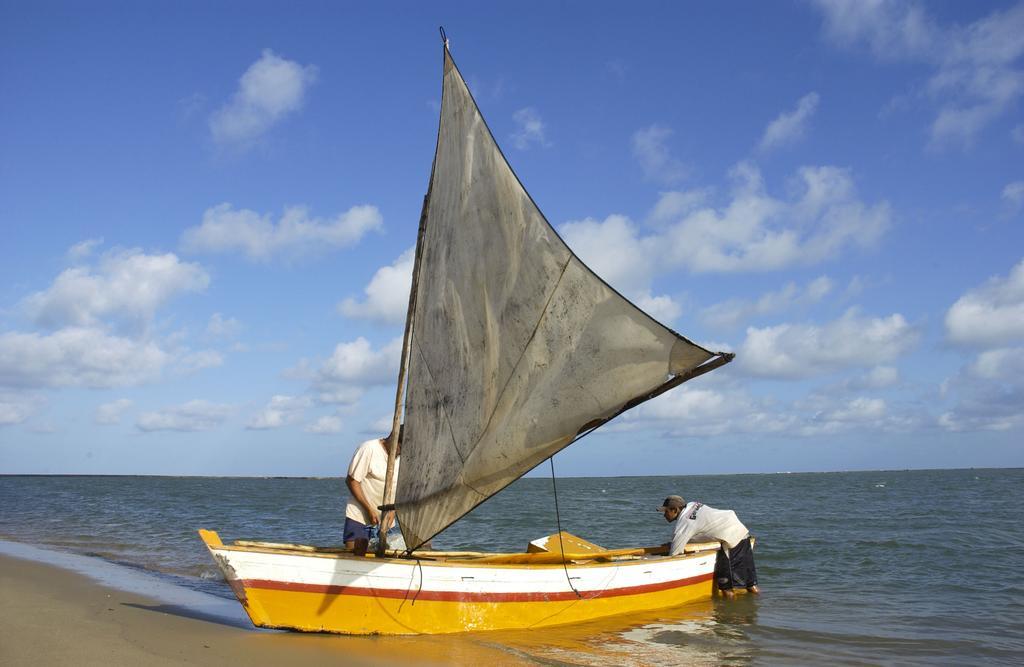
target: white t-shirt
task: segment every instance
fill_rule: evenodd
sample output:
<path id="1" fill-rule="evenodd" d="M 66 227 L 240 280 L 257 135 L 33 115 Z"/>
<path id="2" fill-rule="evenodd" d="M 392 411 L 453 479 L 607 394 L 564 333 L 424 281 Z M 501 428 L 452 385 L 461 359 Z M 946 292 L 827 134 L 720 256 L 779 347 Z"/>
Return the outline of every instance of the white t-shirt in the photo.
<path id="1" fill-rule="evenodd" d="M 387 443 L 381 439 L 373 439 L 363 443 L 357 448 L 347 471 L 347 475 L 360 483 L 365 498 L 375 508 L 383 504 L 383 497 L 388 458 L 388 454 L 381 442 Z M 351 497 L 346 506 L 346 517 L 366 525 L 370 525 L 370 517 L 359 502 Z M 400 457 L 396 457 L 394 468 L 394 479 L 397 480 L 399 469 Z M 393 487 L 388 503 L 394 502 L 394 488 Z"/>
<path id="2" fill-rule="evenodd" d="M 749 535 L 747 528 L 739 521 L 734 511 L 714 509 L 699 502 L 690 502 L 685 506 L 677 519 L 671 544 L 670 555 L 683 554 L 685 545 L 697 535 L 708 541 L 719 541 L 725 543 L 728 548 L 732 548 Z"/>

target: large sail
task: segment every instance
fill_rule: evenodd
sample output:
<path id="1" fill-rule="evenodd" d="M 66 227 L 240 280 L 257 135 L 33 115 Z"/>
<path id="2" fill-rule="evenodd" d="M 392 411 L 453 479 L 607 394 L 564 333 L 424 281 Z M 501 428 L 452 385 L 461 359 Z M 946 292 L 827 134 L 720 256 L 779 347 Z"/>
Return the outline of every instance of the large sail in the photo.
<path id="1" fill-rule="evenodd" d="M 508 165 L 446 48 L 439 137 L 419 247 L 418 285 L 413 316 L 402 462 L 395 502 L 407 546 L 414 549 L 569 443 L 582 431 L 677 382 L 716 355 L 667 329 L 610 288 L 576 257 L 548 223 Z"/>

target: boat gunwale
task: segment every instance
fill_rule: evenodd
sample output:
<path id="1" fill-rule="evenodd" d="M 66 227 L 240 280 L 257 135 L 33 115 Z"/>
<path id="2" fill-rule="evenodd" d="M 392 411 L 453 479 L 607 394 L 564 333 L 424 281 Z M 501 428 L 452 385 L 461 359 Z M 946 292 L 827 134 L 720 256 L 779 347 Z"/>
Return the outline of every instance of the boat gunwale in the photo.
<path id="1" fill-rule="evenodd" d="M 570 559 L 564 563 L 498 563 L 494 562 L 480 563 L 470 558 L 453 560 L 436 560 L 426 557 L 422 558 L 395 556 L 378 557 L 368 553 L 364 556 L 356 556 L 350 552 L 322 552 L 283 548 L 246 546 L 223 544 L 209 547 L 210 551 L 228 551 L 244 553 L 258 553 L 287 556 L 300 556 L 357 562 L 432 567 L 463 567 L 522 570 L 551 569 L 560 569 L 566 566 L 577 568 L 621 567 L 635 565 L 682 561 L 706 556 L 719 550 L 721 546 L 717 543 L 703 543 L 695 545 L 701 548 L 673 556 L 658 556 L 654 558 L 624 557 L 620 560 L 599 561 L 590 559 L 578 562 Z M 486 556 L 521 556 L 521 551 L 512 553 L 491 553 Z"/>

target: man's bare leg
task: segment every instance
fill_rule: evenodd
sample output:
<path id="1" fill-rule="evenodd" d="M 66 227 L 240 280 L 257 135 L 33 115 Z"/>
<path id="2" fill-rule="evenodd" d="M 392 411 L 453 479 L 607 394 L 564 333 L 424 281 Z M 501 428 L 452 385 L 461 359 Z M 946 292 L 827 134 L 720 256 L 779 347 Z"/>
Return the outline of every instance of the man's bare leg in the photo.
<path id="1" fill-rule="evenodd" d="M 757 585 L 755 585 L 747 587 L 748 592 L 752 594 L 759 595 L 760 591 Z"/>
<path id="2" fill-rule="evenodd" d="M 728 599 L 732 599 L 736 596 L 734 592 L 731 588 L 726 590 L 722 590 L 721 593 Z"/>
<path id="3" fill-rule="evenodd" d="M 365 556 L 368 546 L 368 540 L 364 539 L 359 539 L 345 542 L 345 548 L 353 551 L 354 555 L 359 556 Z"/>

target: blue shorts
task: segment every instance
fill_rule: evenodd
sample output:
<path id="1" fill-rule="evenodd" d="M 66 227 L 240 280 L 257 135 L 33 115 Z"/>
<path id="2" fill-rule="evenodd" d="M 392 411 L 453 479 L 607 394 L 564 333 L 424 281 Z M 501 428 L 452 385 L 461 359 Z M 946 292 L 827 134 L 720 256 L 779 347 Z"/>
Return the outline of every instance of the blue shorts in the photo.
<path id="1" fill-rule="evenodd" d="M 373 526 L 369 527 L 362 523 L 346 517 L 344 526 L 343 541 L 347 542 L 359 540 L 367 540 L 371 539 L 372 534 L 375 534 L 377 527 Z"/>

